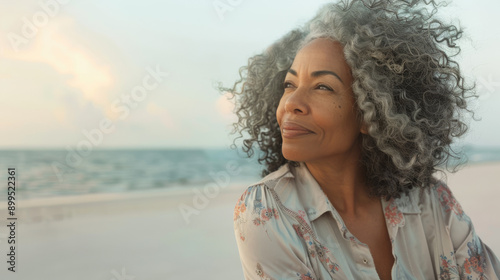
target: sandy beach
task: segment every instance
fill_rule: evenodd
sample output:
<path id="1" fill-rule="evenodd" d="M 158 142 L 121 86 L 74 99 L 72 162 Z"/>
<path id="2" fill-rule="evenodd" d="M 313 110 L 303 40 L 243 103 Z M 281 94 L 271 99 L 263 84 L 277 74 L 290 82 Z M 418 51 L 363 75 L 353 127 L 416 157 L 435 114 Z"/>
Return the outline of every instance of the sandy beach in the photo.
<path id="1" fill-rule="evenodd" d="M 0 253 L 4 256 L 0 269 L 0 279 L 108 280 L 213 279 L 244 279 L 233 232 L 233 207 L 246 186 L 231 185 L 206 195 L 202 193 L 203 186 L 197 189 L 160 190 L 131 193 L 101 194 L 19 201 L 16 212 L 16 273 L 8 271 L 7 255 L 9 251 L 6 202 L 0 203 L 0 219 L 6 224 L 0 228 Z M 496 217 L 500 210 L 500 205 L 497 200 L 500 195 L 500 163 L 469 166 L 448 177 L 448 184 L 465 211 L 471 218 L 480 237 L 496 254 L 500 256 L 500 219 Z"/>

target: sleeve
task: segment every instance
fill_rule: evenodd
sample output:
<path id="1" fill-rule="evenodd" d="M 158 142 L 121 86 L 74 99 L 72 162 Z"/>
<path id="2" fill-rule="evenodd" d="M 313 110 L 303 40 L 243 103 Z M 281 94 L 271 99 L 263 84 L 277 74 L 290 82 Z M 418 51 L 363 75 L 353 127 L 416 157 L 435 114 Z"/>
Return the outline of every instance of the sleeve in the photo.
<path id="1" fill-rule="evenodd" d="M 461 279 L 500 279 L 500 263 L 498 259 L 488 246 L 482 242 L 480 238 L 476 235 L 472 222 L 463 210 L 460 204 L 455 198 L 448 186 L 441 181 L 436 184 L 434 189 L 440 204 L 446 228 L 448 231 L 452 247 L 452 253 L 456 263 L 454 266 Z"/>
<path id="2" fill-rule="evenodd" d="M 269 189 L 264 185 L 250 186 L 241 196 L 236 204 L 234 212 L 234 230 L 245 280 L 276 279 L 318 279 L 311 268 L 306 264 L 307 252 L 295 233 L 293 228 L 286 218 L 274 199 Z"/>

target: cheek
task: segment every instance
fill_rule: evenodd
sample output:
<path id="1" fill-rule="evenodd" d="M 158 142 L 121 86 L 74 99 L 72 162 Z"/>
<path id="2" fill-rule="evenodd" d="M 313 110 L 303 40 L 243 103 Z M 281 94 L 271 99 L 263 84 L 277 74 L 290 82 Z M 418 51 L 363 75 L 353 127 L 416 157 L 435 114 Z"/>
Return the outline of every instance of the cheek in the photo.
<path id="1" fill-rule="evenodd" d="M 283 109 L 282 103 L 283 99 L 281 99 L 278 105 L 276 112 L 276 118 L 278 122 L 279 125 L 281 125 L 281 118 L 283 114 L 284 110 Z"/>
<path id="2" fill-rule="evenodd" d="M 352 125 L 349 112 L 346 110 L 346 106 L 337 100 L 333 101 L 330 100 L 328 105 L 325 106 L 326 102 L 321 105 L 322 109 L 318 115 L 317 120 L 318 124 L 326 129 L 324 133 L 332 136 L 333 134 L 336 138 L 339 134 L 343 134 L 351 129 Z"/>

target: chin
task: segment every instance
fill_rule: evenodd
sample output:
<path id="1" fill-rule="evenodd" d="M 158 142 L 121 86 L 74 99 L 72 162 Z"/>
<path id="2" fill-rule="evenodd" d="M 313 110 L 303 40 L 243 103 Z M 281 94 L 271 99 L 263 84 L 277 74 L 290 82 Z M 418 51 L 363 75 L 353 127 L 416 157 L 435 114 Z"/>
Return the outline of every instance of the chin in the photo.
<path id="1" fill-rule="evenodd" d="M 310 159 L 311 154 L 310 149 L 304 149 L 290 148 L 283 145 L 282 150 L 283 157 L 289 161 L 304 162 Z"/>

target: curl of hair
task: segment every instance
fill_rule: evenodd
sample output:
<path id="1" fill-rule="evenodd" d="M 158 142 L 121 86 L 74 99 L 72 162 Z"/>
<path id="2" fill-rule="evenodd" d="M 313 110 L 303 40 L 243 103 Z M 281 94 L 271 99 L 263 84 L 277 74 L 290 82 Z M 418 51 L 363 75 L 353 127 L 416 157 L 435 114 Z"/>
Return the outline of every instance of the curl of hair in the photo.
<path id="1" fill-rule="evenodd" d="M 474 97 L 473 87 L 466 87 L 458 63 L 451 58 L 461 51 L 455 42 L 462 37 L 462 30 L 451 24 L 446 24 L 435 17 L 439 5 L 432 0 L 349 0 L 324 5 L 314 17 L 302 27 L 290 31 L 263 52 L 250 58 L 247 66 L 240 67 L 240 80 L 231 88 L 218 88 L 232 93 L 238 120 L 233 126 L 232 135 L 238 130 L 240 139 L 245 131 L 250 137 L 243 140 L 243 149 L 250 158 L 253 154 L 254 143 L 263 152 L 258 160 L 260 164 L 265 163 L 267 168 L 262 171 L 262 177 L 274 171 L 284 163 L 297 164 L 284 158 L 281 151 L 282 140 L 276 117 L 276 112 L 283 90 L 282 82 L 298 50 L 316 38 L 329 38 L 342 44 L 346 61 L 351 68 L 353 79 L 352 87 L 358 108 L 358 114 L 368 127 L 368 134 L 363 134 L 361 164 L 365 169 L 372 196 L 397 197 L 415 187 L 427 187 L 433 182 L 433 175 L 442 166 L 448 166 L 449 157 L 459 159 L 460 155 L 450 147 L 454 139 L 463 135 L 468 129 L 464 116 L 466 112 L 473 113 L 467 106 L 467 98 Z M 241 91 L 236 90 L 239 83 L 243 83 Z"/>

